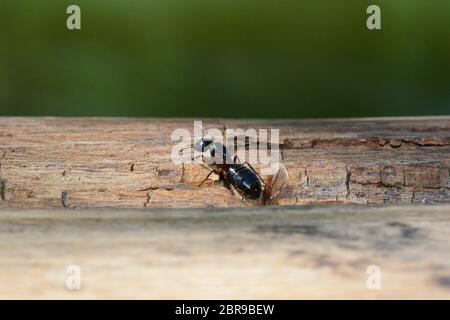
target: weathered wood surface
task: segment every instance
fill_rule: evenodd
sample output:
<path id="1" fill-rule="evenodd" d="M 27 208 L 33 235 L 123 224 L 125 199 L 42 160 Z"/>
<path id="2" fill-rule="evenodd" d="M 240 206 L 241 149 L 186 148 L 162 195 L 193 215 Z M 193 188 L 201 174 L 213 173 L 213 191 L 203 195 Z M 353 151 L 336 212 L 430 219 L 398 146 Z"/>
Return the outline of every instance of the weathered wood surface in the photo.
<path id="1" fill-rule="evenodd" d="M 204 298 L 208 299 L 221 298 L 407 298 L 450 298 L 450 204 L 375 207 L 367 206 L 277 207 L 210 209 L 137 209 L 126 210 L 104 209 L 74 210 L 70 209 L 32 210 L 4 209 L 0 211 L 0 298 Z M 68 265 L 79 265 L 81 272 L 81 289 L 72 291 L 66 288 Z M 368 290 L 366 283 L 369 275 L 365 272 L 370 265 L 377 265 L 381 271 L 381 290 Z"/>
<path id="2" fill-rule="evenodd" d="M 174 165 L 170 157 L 173 144 L 169 139 L 174 128 L 185 128 L 193 132 L 193 119 L 50 118 L 0 118 L 0 207 L 35 208 L 62 207 L 222 207 L 247 205 L 218 184 L 207 184 L 201 188 L 195 187 L 208 172 L 198 165 Z M 325 203 L 433 203 L 450 201 L 449 167 L 450 163 L 450 117 L 426 117 L 418 118 L 357 119 L 343 120 L 205 120 L 204 127 L 231 128 L 280 128 L 282 157 L 290 175 L 289 185 L 280 204 L 295 205 Z"/>

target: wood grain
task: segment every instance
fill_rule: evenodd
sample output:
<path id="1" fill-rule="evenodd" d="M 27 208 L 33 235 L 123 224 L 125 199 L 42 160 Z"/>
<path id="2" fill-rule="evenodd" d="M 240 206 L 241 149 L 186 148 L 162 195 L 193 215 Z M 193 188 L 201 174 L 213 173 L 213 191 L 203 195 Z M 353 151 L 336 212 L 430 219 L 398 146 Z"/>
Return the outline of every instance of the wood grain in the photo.
<path id="1" fill-rule="evenodd" d="M 193 131 L 193 119 L 62 118 L 2 117 L 0 121 L 0 207 L 13 208 L 46 208 L 105 207 L 135 208 L 154 207 L 233 207 L 250 205 L 231 195 L 221 184 L 209 183 L 201 188 L 196 186 L 208 173 L 199 165 L 174 165 L 170 157 L 173 144 L 170 139 L 172 131 L 178 127 Z M 450 117 L 420 117 L 415 118 L 347 119 L 325 120 L 239 120 L 209 119 L 204 121 L 204 127 L 229 128 L 280 128 L 280 146 L 283 160 L 290 174 L 289 186 L 279 204 L 290 205 L 336 203 L 385 204 L 450 202 L 449 168 L 450 164 Z"/>
<path id="2" fill-rule="evenodd" d="M 103 298 L 125 299 L 160 298 L 188 299 L 244 298 L 251 299 L 262 298 L 289 299 L 312 298 L 351 299 L 394 298 L 450 299 L 450 205 L 372 206 L 269 207 L 214 209 L 89 209 L 79 210 L 69 209 L 35 210 L 4 209 L 0 211 L 0 298 L 60 299 Z M 81 272 L 81 289 L 70 291 L 66 287 L 68 265 L 79 265 Z M 366 283 L 369 275 L 365 272 L 370 265 L 377 265 L 381 271 L 381 290 L 368 290 Z"/>

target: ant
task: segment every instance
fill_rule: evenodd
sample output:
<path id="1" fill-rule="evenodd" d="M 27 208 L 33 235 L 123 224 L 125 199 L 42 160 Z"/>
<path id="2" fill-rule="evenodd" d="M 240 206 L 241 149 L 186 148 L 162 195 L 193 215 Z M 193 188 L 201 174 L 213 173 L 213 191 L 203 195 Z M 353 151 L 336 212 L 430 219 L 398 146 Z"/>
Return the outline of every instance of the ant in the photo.
<path id="1" fill-rule="evenodd" d="M 209 138 L 202 138 L 195 143 L 193 148 L 201 154 L 203 162 L 202 165 L 211 171 L 200 184 L 200 186 L 214 173 L 219 175 L 219 180 L 224 182 L 225 187 L 233 191 L 235 190 L 244 200 L 260 200 L 263 205 L 275 203 L 279 199 L 282 190 L 286 187 L 288 180 L 288 174 L 284 165 L 280 163 L 275 164 L 273 167 L 276 173 L 268 177 L 265 181 L 247 161 L 241 164 L 236 154 L 231 160 L 231 157 L 224 145 Z"/>

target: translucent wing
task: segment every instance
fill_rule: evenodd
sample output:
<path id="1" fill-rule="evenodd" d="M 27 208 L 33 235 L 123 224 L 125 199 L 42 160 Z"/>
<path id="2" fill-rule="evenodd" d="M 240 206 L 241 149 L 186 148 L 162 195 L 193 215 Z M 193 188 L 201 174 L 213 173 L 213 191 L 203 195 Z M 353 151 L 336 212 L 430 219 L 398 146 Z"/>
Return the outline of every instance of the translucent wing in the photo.
<path id="1" fill-rule="evenodd" d="M 262 201 L 264 205 L 273 204 L 277 202 L 282 194 L 282 192 L 288 184 L 288 173 L 286 167 L 281 163 L 275 163 L 272 167 L 274 174 L 266 179 L 265 187 L 263 192 Z"/>

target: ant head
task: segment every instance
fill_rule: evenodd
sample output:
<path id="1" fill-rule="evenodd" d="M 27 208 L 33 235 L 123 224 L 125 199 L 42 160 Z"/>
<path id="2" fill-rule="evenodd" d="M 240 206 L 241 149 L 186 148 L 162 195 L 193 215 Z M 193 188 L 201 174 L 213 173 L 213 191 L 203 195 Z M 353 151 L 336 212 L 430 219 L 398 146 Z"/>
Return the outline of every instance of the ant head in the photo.
<path id="1" fill-rule="evenodd" d="M 202 138 L 196 142 L 194 147 L 195 149 L 196 150 L 200 152 L 204 152 L 208 147 L 210 145 L 214 142 L 212 139 L 206 138 Z"/>

